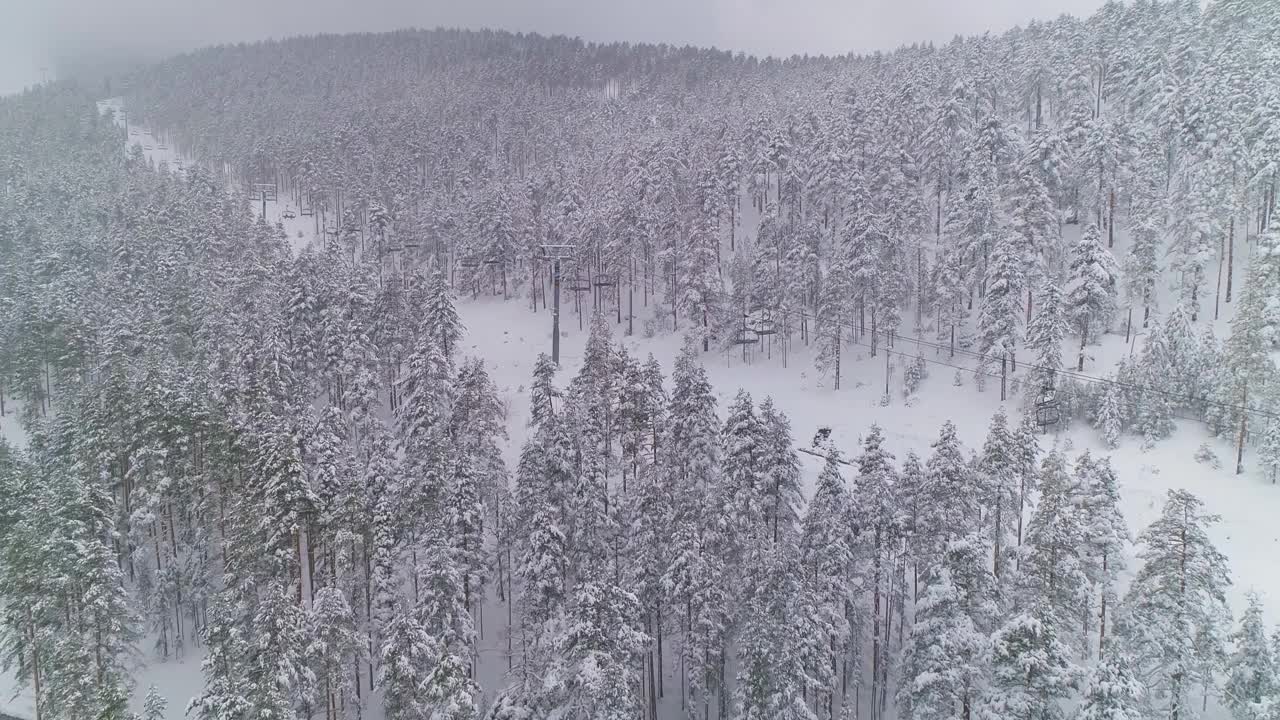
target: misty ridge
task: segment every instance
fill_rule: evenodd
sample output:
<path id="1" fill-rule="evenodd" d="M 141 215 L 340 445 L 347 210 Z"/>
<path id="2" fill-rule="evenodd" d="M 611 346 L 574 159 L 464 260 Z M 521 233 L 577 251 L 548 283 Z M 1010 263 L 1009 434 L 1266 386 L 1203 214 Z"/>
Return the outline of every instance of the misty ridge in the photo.
<path id="1" fill-rule="evenodd" d="M 1280 231 L 1274 223 L 1280 174 L 1280 4 L 1266 0 L 1141 0 L 1071 7 L 991 3 L 973 9 L 925 0 L 858 7 L 829 2 L 435 3 L 165 5 L 137 0 L 106 8 L 64 2 L 7 9 L 39 76 L 0 100 L 0 720 L 1280 720 L 1280 529 Z"/>

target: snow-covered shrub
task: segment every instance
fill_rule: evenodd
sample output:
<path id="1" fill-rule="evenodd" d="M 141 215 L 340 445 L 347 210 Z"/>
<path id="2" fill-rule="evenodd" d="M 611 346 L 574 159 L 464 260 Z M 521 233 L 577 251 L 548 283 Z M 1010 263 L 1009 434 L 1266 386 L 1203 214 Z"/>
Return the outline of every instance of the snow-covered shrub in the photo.
<path id="1" fill-rule="evenodd" d="M 908 397 L 914 394 L 928 374 L 927 369 L 927 364 L 922 356 L 917 356 L 907 363 L 903 374 L 904 396 Z"/>
<path id="2" fill-rule="evenodd" d="M 1207 443 L 1202 443 L 1197 449 L 1193 459 L 1202 464 L 1206 464 L 1215 469 L 1221 469 L 1221 462 L 1216 454 Z"/>

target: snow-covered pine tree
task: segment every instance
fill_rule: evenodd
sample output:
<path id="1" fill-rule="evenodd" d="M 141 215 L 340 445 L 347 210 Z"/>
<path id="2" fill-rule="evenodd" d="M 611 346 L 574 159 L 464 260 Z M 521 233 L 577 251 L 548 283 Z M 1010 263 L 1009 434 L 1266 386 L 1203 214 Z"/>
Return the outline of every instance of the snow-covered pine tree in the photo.
<path id="1" fill-rule="evenodd" d="M 841 364 L 844 344 L 850 339 L 853 322 L 853 299 L 855 287 L 849 246 L 845 243 L 838 243 L 825 275 L 822 279 L 815 315 L 815 338 L 818 348 L 815 358 L 816 368 L 824 378 L 831 378 L 835 390 L 840 388 Z"/>
<path id="2" fill-rule="evenodd" d="M 1247 605 L 1238 629 L 1230 637 L 1233 649 L 1224 668 L 1226 679 L 1223 688 L 1225 701 L 1237 720 L 1262 720 L 1280 699 L 1280 679 L 1270 645 L 1267 640 L 1261 598 L 1251 591 L 1247 596 Z"/>
<path id="3" fill-rule="evenodd" d="M 530 387 L 530 416 L 528 422 L 529 427 L 536 430 L 549 418 L 555 414 L 555 404 L 560 396 L 559 390 L 555 387 L 554 382 L 557 366 L 546 353 L 540 353 L 535 362 L 533 374 L 533 380 Z"/>
<path id="4" fill-rule="evenodd" d="M 982 485 L 982 501 L 987 528 L 992 539 L 993 555 L 993 575 L 998 600 L 1004 601 L 1003 588 L 1007 579 L 1005 571 L 1014 555 L 1016 530 L 1018 525 L 1019 503 L 1019 454 L 1014 435 L 1009 429 L 1007 418 L 1002 409 L 998 409 L 992 419 L 984 445 L 978 459 L 978 469 Z"/>
<path id="5" fill-rule="evenodd" d="M 429 342 L 437 348 L 451 368 L 464 329 L 453 302 L 451 290 L 443 272 L 438 270 L 433 273 L 426 290 L 424 314 L 420 321 L 419 332 Z"/>
<path id="6" fill-rule="evenodd" d="M 1135 720 L 1145 716 L 1142 704 L 1145 694 L 1144 685 L 1135 674 L 1130 657 L 1119 640 L 1108 638 L 1103 644 L 1099 661 L 1090 672 L 1085 687 L 1083 705 L 1075 716 L 1076 720 Z"/>
<path id="7" fill-rule="evenodd" d="M 1018 480 L 1017 515 L 1016 539 L 1019 548 L 1018 565 L 1021 563 L 1020 552 L 1024 537 L 1024 521 L 1032 506 L 1031 496 L 1038 491 L 1038 471 L 1040 448 L 1037 438 L 1038 426 L 1033 418 L 1029 416 L 1023 419 L 1014 434 L 1015 458 L 1015 469 Z"/>
<path id="8" fill-rule="evenodd" d="M 1174 429 L 1172 418 L 1173 404 L 1164 389 L 1169 378 L 1175 375 L 1170 351 L 1162 325 L 1158 320 L 1149 329 L 1137 364 L 1139 381 L 1145 390 L 1138 391 L 1137 406 L 1134 411 L 1136 431 L 1142 434 L 1145 447 L 1152 447 L 1156 441 L 1168 437 Z"/>
<path id="9" fill-rule="evenodd" d="M 637 629 L 641 609 L 635 596 L 612 583 L 589 580 L 575 587 L 568 605 L 563 633 L 557 640 L 557 657 L 553 670 L 544 677 L 542 691 L 547 700 L 546 706 L 552 715 L 567 720 L 632 720 L 642 708 L 639 686 L 638 662 L 648 643 L 648 637 Z"/>
<path id="10" fill-rule="evenodd" d="M 861 585 L 870 587 L 872 594 L 871 644 L 872 648 L 872 698 L 874 703 L 882 704 L 882 688 L 887 686 L 889 656 L 887 640 L 881 634 L 887 608 L 891 605 L 892 573 L 899 529 L 895 492 L 898 474 L 893 465 L 894 457 L 884 446 L 883 431 L 874 424 L 863 441 L 862 452 L 855 461 L 858 468 L 851 499 L 851 518 L 858 530 L 856 554 L 866 560 L 870 567 L 861 569 Z"/>
<path id="11" fill-rule="evenodd" d="M 980 485 L 964 454 L 964 449 L 957 436 L 955 425 L 949 421 L 942 426 L 938 439 L 931 444 L 932 452 L 926 463 L 922 495 L 930 498 L 928 516 L 922 515 L 922 525 L 932 529 L 927 556 L 938 556 L 948 542 L 966 537 L 981 526 Z"/>
<path id="12" fill-rule="evenodd" d="M 936 289 L 936 302 L 935 309 L 938 340 L 949 346 L 952 357 L 959 336 L 963 333 L 969 314 L 969 287 L 966 281 L 967 268 L 963 251 L 956 243 L 945 245 L 940 252 L 940 256 L 934 266 L 934 285 Z"/>
<path id="13" fill-rule="evenodd" d="M 351 668 L 365 653 L 365 641 L 357 630 L 352 610 L 344 594 L 335 587 L 329 586 L 317 591 L 308 622 L 308 640 L 306 654 L 312 663 L 319 695 L 318 700 L 327 716 L 338 714 L 339 709 L 355 699 L 352 684 Z"/>
<path id="14" fill-rule="evenodd" d="M 1096 225 L 1090 225 L 1085 229 L 1073 250 L 1068 283 L 1067 314 L 1072 320 L 1081 339 L 1077 370 L 1084 370 L 1085 348 L 1095 337 L 1105 331 L 1115 309 L 1119 271 L 1109 250 L 1103 246 L 1099 230 Z"/>
<path id="15" fill-rule="evenodd" d="M 1117 618 L 1116 631 L 1134 657 L 1136 675 L 1146 678 L 1152 712 L 1167 713 L 1169 717 L 1186 718 L 1196 714 L 1191 692 L 1197 679 L 1202 676 L 1201 661 L 1215 654 L 1216 648 L 1197 642 L 1197 638 L 1214 636 L 1226 612 L 1225 591 L 1230 582 L 1225 558 L 1207 536 L 1207 527 L 1218 520 L 1216 516 L 1204 512 L 1202 501 L 1184 490 L 1169 490 L 1161 516 L 1138 535 L 1139 557 L 1143 562 L 1126 595 L 1124 614 Z"/>
<path id="16" fill-rule="evenodd" d="M 793 445 L 790 423 L 786 416 L 776 409 L 771 398 L 767 397 L 760 403 L 759 410 L 763 442 L 761 449 L 760 462 L 764 477 L 765 520 L 772 543 L 776 544 L 786 536 L 793 543 L 799 528 L 800 508 L 804 502 L 800 486 L 800 463 L 798 454 Z"/>
<path id="17" fill-rule="evenodd" d="M 764 469 L 761 463 L 765 449 L 764 429 L 749 392 L 740 389 L 727 410 L 727 415 L 721 437 L 721 482 L 717 490 L 717 501 L 724 515 L 720 522 L 723 527 L 722 539 L 726 544 L 726 559 L 731 562 L 742 557 L 741 553 L 755 542 L 768 538 L 770 533 L 765 525 L 767 499 L 765 489 Z"/>
<path id="18" fill-rule="evenodd" d="M 1026 400 L 1034 402 L 1045 387 L 1059 387 L 1058 373 L 1062 368 L 1062 345 L 1068 329 L 1068 323 L 1065 314 L 1063 295 L 1060 283 L 1051 278 L 1043 284 L 1037 297 L 1038 308 L 1027 327 L 1026 346 L 1035 353 L 1034 365 L 1030 374 L 1030 387 Z"/>
<path id="19" fill-rule="evenodd" d="M 810 680 L 807 669 L 813 658 L 815 622 L 812 598 L 802 576 L 794 536 L 774 545 L 758 544 L 749 551 L 752 558 L 745 563 L 751 570 L 745 577 L 747 587 L 743 598 L 741 634 L 737 644 L 737 680 L 733 701 L 733 715 L 744 720 L 816 720 L 816 715 L 805 702 Z M 824 645 L 822 638 L 816 638 L 816 648 Z"/>
<path id="20" fill-rule="evenodd" d="M 438 530 L 427 537 L 418 555 L 419 565 L 415 568 L 418 599 L 414 612 L 423 629 L 434 642 L 433 652 L 419 686 L 420 700 L 429 717 L 456 720 L 475 716 L 474 699 L 480 692 L 474 678 L 475 634 L 473 622 L 467 605 L 465 568 L 455 559 L 450 538 L 441 537 Z"/>
<path id="21" fill-rule="evenodd" d="M 438 653 L 438 644 L 419 620 L 415 609 L 401 607 L 386 631 L 380 651 L 378 685 L 383 695 L 384 710 L 387 720 L 410 720 L 427 716 L 428 710 L 425 683 L 431 664 Z M 226 717 L 211 715 L 207 717 Z"/>
<path id="22" fill-rule="evenodd" d="M 1069 648 L 1060 640 L 1057 627 L 1047 619 L 1051 612 L 1044 604 L 1036 604 L 1012 617 L 995 632 L 991 639 L 990 659 L 992 675 L 977 712 L 978 716 L 993 720 L 1007 718 L 1052 718 L 1060 715 L 1059 703 L 1070 695 L 1077 682 L 1079 671 L 1069 660 Z"/>
<path id="23" fill-rule="evenodd" d="M 1132 412 L 1128 404 L 1126 387 L 1113 377 L 1107 380 L 1103 388 L 1101 400 L 1092 423 L 1098 430 L 1106 446 L 1113 449 L 1117 447 L 1124 432 L 1128 428 Z"/>
<path id="24" fill-rule="evenodd" d="M 137 720 L 164 720 L 167 706 L 167 701 L 165 697 L 160 694 L 157 687 L 153 684 L 148 687 L 147 693 L 144 698 L 142 713 L 132 716 Z"/>
<path id="25" fill-rule="evenodd" d="M 1003 363 L 1009 363 L 1008 372 L 1016 371 L 1017 367 L 1015 354 L 1023 336 L 1022 322 L 1024 317 L 1023 292 L 1026 271 L 1024 259 L 1020 256 L 1015 237 L 1008 232 L 998 235 L 992 246 L 986 268 L 985 288 L 986 292 L 978 318 L 978 348 L 981 358 L 976 373 L 987 374 L 1000 369 Z"/>
<path id="26" fill-rule="evenodd" d="M 849 643 L 852 632 L 849 613 L 853 554 L 852 538 L 848 520 L 851 516 L 851 499 L 840 470 L 840 454 L 833 448 L 828 454 L 811 501 L 806 509 L 800 536 L 800 563 L 814 603 L 814 621 L 827 646 L 826 656 L 809 670 L 815 675 L 815 690 L 819 695 L 819 706 L 831 707 L 837 692 L 834 668 L 849 655 Z"/>
<path id="27" fill-rule="evenodd" d="M 1125 565 L 1124 551 L 1130 541 L 1130 535 L 1122 513 L 1119 508 L 1119 490 L 1117 477 L 1109 458 L 1094 459 L 1087 451 L 1076 460 L 1075 485 L 1080 509 L 1084 517 L 1085 568 L 1098 598 L 1099 653 L 1107 636 L 1108 611 L 1113 610 L 1118 601 L 1117 590 L 1118 575 Z M 1085 622 L 1085 628 L 1087 633 L 1091 623 Z"/>
<path id="28" fill-rule="evenodd" d="M 1041 618 L 1059 630 L 1059 637 L 1066 637 L 1064 630 L 1086 620 L 1085 614 L 1088 610 L 1088 578 L 1081 555 L 1085 540 L 1084 518 L 1073 496 L 1073 482 L 1061 453 L 1051 452 L 1042 463 L 1038 481 L 1040 498 L 1027 529 L 1021 572 L 1026 606 L 1045 605 Z M 1071 646 L 1078 647 L 1079 641 L 1072 641 Z"/>
<path id="29" fill-rule="evenodd" d="M 1280 256 L 1280 233 L 1271 233 L 1261 237 L 1250 274 L 1230 323 L 1231 332 L 1224 345 L 1222 357 L 1223 379 L 1214 390 L 1212 399 L 1217 405 L 1210 410 L 1210 421 L 1218 432 L 1237 432 L 1241 425 L 1240 407 L 1256 407 L 1256 401 L 1249 399 L 1263 397 L 1268 383 L 1276 381 L 1276 366 L 1270 355 L 1275 343 L 1276 325 L 1270 313 L 1279 293 L 1280 274 L 1271 267 L 1280 268 L 1280 262 L 1270 259 L 1272 252 Z"/>
<path id="30" fill-rule="evenodd" d="M 982 659 L 988 643 L 985 629 L 994 617 L 994 606 L 990 598 L 990 581 L 986 548 L 975 533 L 947 543 L 940 560 L 930 574 L 925 588 L 916 605 L 915 618 L 903 656 L 901 680 L 896 693 L 898 716 L 904 720 L 943 720 L 971 715 L 977 702 L 984 671 Z"/>
<path id="31" fill-rule="evenodd" d="M 1025 288 L 1028 294 L 1026 308 L 1029 320 L 1032 312 L 1030 289 L 1043 281 L 1047 273 L 1056 274 L 1059 260 L 1058 222 L 1053 202 L 1037 168 L 1031 163 L 1024 160 L 1014 176 L 1006 210 L 1009 217 L 1009 230 L 1016 244 L 1016 255 L 1023 268 Z"/>

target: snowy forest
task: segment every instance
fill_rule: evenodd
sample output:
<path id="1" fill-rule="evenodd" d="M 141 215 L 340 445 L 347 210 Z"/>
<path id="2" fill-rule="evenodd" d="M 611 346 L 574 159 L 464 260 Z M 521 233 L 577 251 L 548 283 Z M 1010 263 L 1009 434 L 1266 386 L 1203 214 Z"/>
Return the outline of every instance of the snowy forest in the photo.
<path id="1" fill-rule="evenodd" d="M 1280 720 L 1280 595 L 1274 546 L 1248 548 L 1231 536 L 1271 540 L 1280 510 L 1280 230 L 1274 220 L 1280 163 L 1280 4 L 1270 0 L 1111 0 L 1095 14 L 865 56 L 762 58 L 717 50 L 446 29 L 316 36 L 205 48 L 104 79 L 64 78 L 0 100 L 0 712 L 28 720 L 836 720 Z M 1224 527 L 1219 495 L 1232 497 L 1249 526 Z"/>

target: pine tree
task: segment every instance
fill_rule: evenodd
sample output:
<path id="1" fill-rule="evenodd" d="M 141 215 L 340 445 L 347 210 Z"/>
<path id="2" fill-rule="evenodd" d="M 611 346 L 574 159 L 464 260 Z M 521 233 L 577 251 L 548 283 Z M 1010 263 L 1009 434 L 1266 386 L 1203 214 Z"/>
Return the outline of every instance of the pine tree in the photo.
<path id="1" fill-rule="evenodd" d="M 760 461 L 764 475 L 765 519 L 774 545 L 784 538 L 793 542 L 799 526 L 799 509 L 803 501 L 800 485 L 800 463 L 798 454 L 794 448 L 790 425 L 787 417 L 776 409 L 771 398 L 766 397 L 759 407 L 763 444 Z"/>
<path id="2" fill-rule="evenodd" d="M 760 462 L 764 451 L 764 430 L 749 393 L 740 389 L 729 407 L 721 437 L 721 482 L 717 491 L 718 499 L 724 513 L 722 538 L 726 543 L 727 559 L 740 558 L 743 551 L 754 543 L 769 536 L 765 526 L 765 480 Z"/>
<path id="3" fill-rule="evenodd" d="M 983 373 L 991 372 L 992 366 L 1007 362 L 1011 364 L 1010 371 L 1016 371 L 1017 366 L 1015 353 L 1022 340 L 1022 327 L 1023 311 L 1022 296 L 1025 277 L 1024 262 L 1019 256 L 1012 236 L 1004 235 L 993 244 L 987 266 L 987 274 L 985 279 L 986 293 L 978 319 L 979 351 L 982 357 L 977 372 Z"/>
<path id="4" fill-rule="evenodd" d="M 964 450 L 956 434 L 956 427 L 949 420 L 941 428 L 939 437 L 931 446 L 933 451 L 926 462 L 923 495 L 931 498 L 929 514 L 922 518 L 922 525 L 933 529 L 931 545 L 936 545 L 938 553 L 947 542 L 965 537 L 980 527 L 981 520 L 980 487 L 975 474 L 964 456 Z M 927 554 L 935 552 L 932 547 Z"/>
<path id="5" fill-rule="evenodd" d="M 1075 483 L 1079 504 L 1085 520 L 1083 527 L 1086 559 L 1086 572 L 1099 598 L 1098 624 L 1100 653 L 1107 634 L 1108 608 L 1114 609 L 1118 599 L 1116 592 L 1119 573 L 1125 567 L 1124 550 L 1130 540 L 1129 531 L 1119 507 L 1119 492 L 1118 481 L 1109 458 L 1095 459 L 1087 452 L 1077 458 Z"/>
<path id="6" fill-rule="evenodd" d="M 409 720 L 428 716 L 428 703 L 425 690 L 425 680 L 433 659 L 438 655 L 437 642 L 418 619 L 414 611 L 401 609 L 387 629 L 380 652 L 378 685 L 384 696 L 384 710 L 388 720 Z"/>
<path id="7" fill-rule="evenodd" d="M 1058 628 L 1071 627 L 1086 617 L 1088 578 L 1081 553 L 1085 538 L 1084 518 L 1074 500 L 1072 479 L 1068 473 L 1065 460 L 1058 452 L 1051 452 L 1043 461 L 1039 477 L 1040 499 L 1029 523 L 1025 540 L 1025 556 L 1021 566 L 1027 602 L 1045 604 L 1045 619 Z"/>
<path id="8" fill-rule="evenodd" d="M 1190 692 L 1201 670 L 1200 663 L 1215 654 L 1215 649 L 1196 640 L 1212 636 L 1226 613 L 1225 590 L 1230 583 L 1225 558 L 1213 545 L 1205 531 L 1218 517 L 1205 513 L 1201 501 L 1189 492 L 1170 490 L 1160 517 L 1138 535 L 1139 557 L 1144 563 L 1132 582 L 1125 600 L 1127 610 L 1122 622 L 1118 618 L 1117 631 L 1134 654 L 1136 674 L 1147 679 L 1157 711 L 1167 712 L 1171 718 L 1185 717 L 1194 713 Z"/>
<path id="9" fill-rule="evenodd" d="M 751 571 L 746 575 L 748 588 L 744 593 L 743 626 L 737 650 L 739 668 L 734 700 L 734 715 L 744 719 L 817 720 L 805 700 L 809 680 L 806 669 L 809 659 L 809 644 L 814 628 L 811 599 L 801 577 L 795 545 L 785 541 L 773 546 L 758 545 L 750 551 L 752 558 L 746 562 Z"/>
<path id="10" fill-rule="evenodd" d="M 1064 313 L 1063 294 L 1059 283 L 1049 278 L 1042 287 L 1038 296 L 1038 309 L 1028 326 L 1026 344 L 1035 354 L 1034 366 L 1031 372 L 1031 390 L 1027 396 L 1034 399 L 1042 389 L 1048 387 L 1057 387 L 1059 383 L 1057 376 L 1062 367 L 1062 346 L 1068 327 Z"/>
<path id="11" fill-rule="evenodd" d="M 1127 405 L 1126 388 L 1117 381 L 1109 380 L 1103 389 L 1102 400 L 1094 419 L 1094 425 L 1099 431 L 1106 446 L 1113 449 L 1117 447 L 1122 436 L 1128 425 L 1130 411 Z"/>
<path id="12" fill-rule="evenodd" d="M 1015 447 L 1015 470 L 1018 480 L 1017 519 L 1017 541 L 1020 551 L 1024 537 L 1024 520 L 1031 507 L 1031 495 L 1038 490 L 1038 468 L 1040 448 L 1037 438 L 1037 425 L 1032 417 L 1024 417 L 1015 433 L 1014 443 Z"/>
<path id="13" fill-rule="evenodd" d="M 1162 389 L 1169 378 L 1174 376 L 1171 353 L 1161 324 L 1157 322 L 1148 331 L 1138 364 L 1142 384 L 1152 389 L 1140 394 L 1135 414 L 1135 429 L 1143 435 L 1145 446 L 1150 447 L 1158 440 L 1168 437 L 1174 429 L 1172 418 L 1172 404 L 1169 397 Z"/>
<path id="14" fill-rule="evenodd" d="M 841 366 L 843 346 L 851 334 L 850 328 L 853 323 L 852 304 L 851 299 L 854 295 L 855 287 L 852 271 L 852 263 L 847 244 L 839 242 L 826 274 L 823 278 L 815 316 L 815 332 L 818 350 L 815 356 L 815 366 L 822 376 L 831 378 L 835 389 L 840 388 Z"/>
<path id="15" fill-rule="evenodd" d="M 1000 595 L 1006 569 L 1013 555 L 1014 541 L 1020 509 L 1017 501 L 1019 496 L 1018 455 L 1014 435 L 1010 432 L 1004 410 L 997 410 L 990 425 L 987 437 L 978 460 L 978 470 L 981 474 L 983 486 L 982 502 L 990 527 L 993 551 L 993 573 L 998 593 Z"/>
<path id="16" fill-rule="evenodd" d="M 1078 370 L 1084 370 L 1085 347 L 1095 336 L 1105 329 L 1114 311 L 1117 291 L 1118 271 L 1114 260 L 1109 251 L 1102 245 L 1099 230 L 1095 224 L 1086 228 L 1074 249 L 1070 268 L 1069 289 L 1067 299 L 1068 315 L 1072 318 L 1081 339 Z"/>
<path id="17" fill-rule="evenodd" d="M 530 414 L 528 422 L 529 427 L 535 430 L 543 425 L 549 418 L 555 414 L 555 403 L 560 394 L 554 383 L 557 367 L 548 355 L 541 353 L 536 360 L 533 373 L 533 379 L 530 389 Z"/>
<path id="18" fill-rule="evenodd" d="M 1267 717 L 1265 713 L 1268 706 L 1280 700 L 1280 681 L 1270 647 L 1267 640 L 1261 600 L 1256 593 L 1250 592 L 1247 597 L 1247 607 L 1237 630 L 1231 638 L 1234 649 L 1227 661 L 1225 672 L 1227 679 L 1223 689 L 1227 705 L 1238 720 L 1256 720 Z"/>
<path id="19" fill-rule="evenodd" d="M 1069 650 L 1059 639 L 1055 626 L 1047 621 L 1048 609 L 1043 606 L 1034 606 L 1029 610 L 1015 615 L 993 634 L 991 651 L 992 679 L 982 699 L 979 716 L 990 718 L 1051 718 L 1060 716 L 1059 702 L 1071 693 L 1079 673 L 1068 658 Z"/>
<path id="20" fill-rule="evenodd" d="M 828 454 L 811 501 L 806 510 L 800 537 L 800 563 L 814 602 L 816 628 L 827 642 L 827 662 L 818 662 L 812 670 L 817 676 L 817 690 L 830 704 L 836 693 L 834 672 L 830 669 L 847 651 L 852 631 L 849 615 L 849 590 L 853 559 L 852 537 L 847 520 L 851 517 L 851 500 L 840 470 L 840 455 L 833 448 Z"/>
<path id="21" fill-rule="evenodd" d="M 342 592 L 334 587 L 324 587 L 317 592 L 309 621 L 309 642 L 305 653 L 312 661 L 325 708 L 338 708 L 343 699 L 351 695 L 349 668 L 359 660 L 363 650 L 363 641 L 355 626 L 355 619 L 351 608 Z"/>
<path id="22" fill-rule="evenodd" d="M 891 574 L 898 533 L 895 491 L 898 475 L 893 465 L 894 456 L 884 448 L 883 432 L 874 424 L 863 442 L 862 452 L 856 460 L 858 469 L 851 503 L 852 519 L 859 529 L 857 554 L 870 560 L 869 578 L 864 575 L 862 584 L 869 584 L 872 592 L 872 702 L 881 702 L 882 688 L 887 686 L 889 655 L 887 644 L 881 633 L 885 607 L 891 603 Z"/>
<path id="23" fill-rule="evenodd" d="M 917 602 L 915 618 L 902 661 L 902 677 L 896 695 L 899 716 L 905 720 L 942 720 L 969 715 L 976 703 L 983 671 L 982 656 L 987 645 L 985 627 L 994 615 L 990 600 L 985 548 L 975 535 L 948 543 L 937 567 L 930 575 L 924 592 Z"/>
<path id="24" fill-rule="evenodd" d="M 149 686 L 143 702 L 143 710 L 141 714 L 134 716 L 139 720 L 164 720 L 167 704 L 167 700 L 160 694 L 157 688 L 154 684 Z"/>
<path id="25" fill-rule="evenodd" d="M 543 690 L 560 716 L 568 720 L 628 720 L 636 716 L 641 708 L 637 670 L 638 660 L 649 639 L 635 627 L 641 610 L 635 596 L 610 583 L 591 580 L 580 584 L 575 589 L 568 605 L 563 636 L 558 639 L 556 668 L 545 677 Z"/>
<path id="26" fill-rule="evenodd" d="M 437 269 L 432 276 L 426 291 L 425 306 L 419 330 L 420 335 L 438 349 L 447 363 L 451 366 L 464 330 L 452 299 L 452 294 L 444 274 Z"/>
<path id="27" fill-rule="evenodd" d="M 1076 716 L 1076 720 L 1135 720 L 1146 716 L 1140 703 L 1144 700 L 1145 690 L 1143 684 L 1135 675 L 1131 659 L 1120 642 L 1114 639 L 1109 639 L 1104 642 L 1099 662 L 1090 672 L 1084 695 L 1084 702 Z"/>

